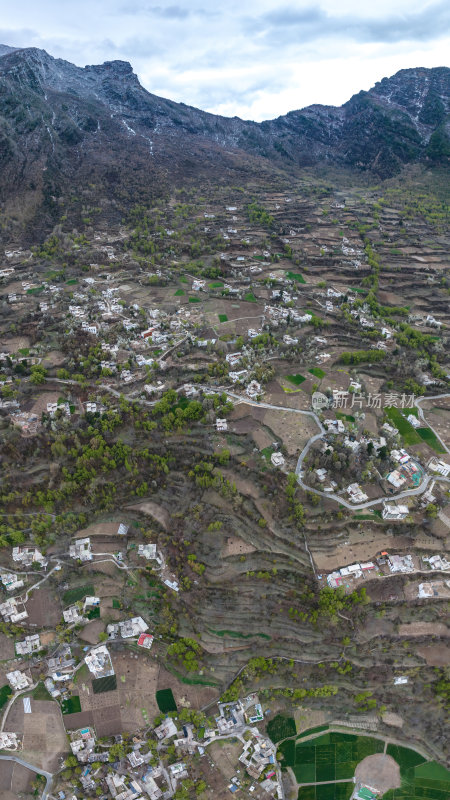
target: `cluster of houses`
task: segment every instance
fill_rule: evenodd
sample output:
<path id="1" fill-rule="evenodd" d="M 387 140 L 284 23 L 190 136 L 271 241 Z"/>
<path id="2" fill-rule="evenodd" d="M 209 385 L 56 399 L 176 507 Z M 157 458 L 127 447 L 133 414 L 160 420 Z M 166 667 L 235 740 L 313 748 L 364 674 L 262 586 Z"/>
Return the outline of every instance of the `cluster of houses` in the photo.
<path id="1" fill-rule="evenodd" d="M 417 462 L 403 449 L 395 450 L 390 451 L 390 457 L 398 466 L 386 475 L 386 480 L 396 489 L 401 489 L 402 487 L 411 486 L 417 487 L 420 483 L 423 474 L 423 470 Z"/>
<path id="2" fill-rule="evenodd" d="M 72 732 L 70 738 L 70 747 L 82 768 L 80 779 L 83 788 L 86 792 L 90 792 L 103 784 L 110 797 L 117 800 L 159 800 L 168 790 L 172 796 L 177 774 L 181 778 L 188 775 L 184 764 L 181 771 L 178 765 L 172 765 L 168 768 L 175 779 L 168 787 L 164 776 L 164 771 L 161 765 L 152 766 L 149 762 L 154 760 L 151 751 L 142 752 L 144 742 L 135 737 L 132 750 L 124 758 L 117 762 L 110 762 L 109 747 L 99 747 L 94 729 L 90 727 L 85 727 Z M 100 775 L 101 769 L 104 763 L 108 763 L 108 772 Z M 119 743 L 123 738 L 118 734 L 115 738 Z"/>
<path id="3" fill-rule="evenodd" d="M 376 577 L 384 577 L 390 574 L 421 572 L 427 566 L 431 571 L 450 572 L 450 561 L 444 556 L 438 554 L 421 557 L 409 554 L 389 554 L 384 551 L 373 561 L 350 564 L 326 575 L 326 582 L 332 589 L 341 586 L 345 588 L 351 588 L 351 581 Z M 319 574 L 319 580 L 323 580 L 323 576 Z"/>
<path id="4" fill-rule="evenodd" d="M 116 623 L 112 623 L 107 626 L 106 631 L 110 640 L 114 640 L 118 638 L 126 639 L 133 638 L 138 638 L 148 630 L 148 626 L 140 616 L 139 616 Z"/>

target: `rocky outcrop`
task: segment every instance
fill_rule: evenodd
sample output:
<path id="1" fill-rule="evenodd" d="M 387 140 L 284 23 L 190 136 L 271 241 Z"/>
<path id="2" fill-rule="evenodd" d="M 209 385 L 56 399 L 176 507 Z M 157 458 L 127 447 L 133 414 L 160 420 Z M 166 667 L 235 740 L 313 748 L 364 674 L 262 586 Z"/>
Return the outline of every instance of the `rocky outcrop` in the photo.
<path id="1" fill-rule="evenodd" d="M 448 124 L 449 68 L 404 70 L 376 84 L 370 91 L 357 94 L 340 108 L 315 105 L 263 123 L 218 116 L 150 94 L 141 86 L 129 63 L 117 61 L 81 68 L 35 48 L 19 49 L 0 47 L 0 201 L 7 201 L 11 195 L 24 195 L 29 205 L 39 207 L 50 219 L 57 199 L 67 188 L 95 182 L 117 196 L 132 195 L 138 203 L 141 194 L 159 193 L 167 182 L 206 171 L 217 176 L 221 170 L 245 171 L 279 168 L 286 170 L 323 163 L 374 171 L 381 178 L 397 173 L 404 164 L 420 160 L 447 161 L 449 154 Z"/>

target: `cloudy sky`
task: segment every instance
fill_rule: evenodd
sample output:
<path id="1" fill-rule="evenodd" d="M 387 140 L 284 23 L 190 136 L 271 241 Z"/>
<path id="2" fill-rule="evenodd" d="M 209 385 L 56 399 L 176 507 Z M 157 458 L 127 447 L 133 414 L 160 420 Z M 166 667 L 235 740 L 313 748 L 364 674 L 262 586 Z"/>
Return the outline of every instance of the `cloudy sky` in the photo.
<path id="1" fill-rule="evenodd" d="M 35 46 L 82 66 L 114 59 L 130 60 L 142 84 L 153 93 L 221 114 L 259 120 L 273 117 L 315 102 L 339 105 L 361 89 L 367 89 L 383 77 L 391 75 L 401 68 L 446 65 L 450 48 L 450 3 L 446 0 L 320 0 L 228 0 L 219 3 L 215 0 L 38 0 L 16 0 L 3 5 L 0 23 L 0 42 L 19 47 Z"/>

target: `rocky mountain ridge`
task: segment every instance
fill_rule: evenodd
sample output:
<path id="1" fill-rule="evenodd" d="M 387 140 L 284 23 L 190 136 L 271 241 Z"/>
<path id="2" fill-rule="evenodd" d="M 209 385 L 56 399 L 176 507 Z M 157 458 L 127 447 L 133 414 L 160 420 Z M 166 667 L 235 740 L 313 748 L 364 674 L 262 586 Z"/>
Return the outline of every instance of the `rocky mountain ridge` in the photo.
<path id="1" fill-rule="evenodd" d="M 8 205 L 13 197 L 30 206 L 32 215 L 43 203 L 49 213 L 54 198 L 61 195 L 69 183 L 77 187 L 87 181 L 98 183 L 115 192 L 139 196 L 141 190 L 158 192 L 167 180 L 178 180 L 208 171 L 296 170 L 300 167 L 328 164 L 372 171 L 382 178 L 393 175 L 408 163 L 419 161 L 432 163 L 449 161 L 449 100 L 450 68 L 406 69 L 377 83 L 371 90 L 357 94 L 341 107 L 314 105 L 262 123 L 222 117 L 151 94 L 141 86 L 129 62 L 117 61 L 81 68 L 35 48 L 16 49 L 0 45 L 0 164 L 1 200 Z"/>

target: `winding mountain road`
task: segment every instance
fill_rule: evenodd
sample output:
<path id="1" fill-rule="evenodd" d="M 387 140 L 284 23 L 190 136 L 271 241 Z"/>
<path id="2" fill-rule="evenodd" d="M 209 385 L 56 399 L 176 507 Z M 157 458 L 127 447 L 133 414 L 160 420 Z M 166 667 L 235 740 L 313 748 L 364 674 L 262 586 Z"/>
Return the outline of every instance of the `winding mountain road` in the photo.
<path id="1" fill-rule="evenodd" d="M 310 438 L 300 454 L 297 463 L 295 471 L 299 485 L 304 489 L 326 499 L 331 499 L 349 510 L 358 511 L 373 507 L 382 503 L 386 500 L 397 501 L 409 497 L 417 496 L 424 493 L 432 480 L 443 481 L 450 483 L 449 479 L 442 476 L 426 475 L 419 486 L 388 497 L 384 496 L 358 504 L 351 503 L 339 494 L 332 492 L 328 493 L 307 485 L 303 480 L 302 471 L 302 464 L 312 445 L 325 436 L 327 432 L 317 415 L 314 411 L 310 411 L 272 404 L 243 397 L 229 388 L 223 387 L 217 387 L 216 391 L 223 392 L 238 403 L 264 409 L 289 412 L 313 418 L 320 432 Z M 420 403 L 426 400 L 435 400 L 450 397 L 450 393 L 444 393 L 439 395 L 417 398 L 415 402 L 420 417 L 435 435 L 445 449 L 446 453 L 450 454 L 450 450 L 437 433 L 426 421 Z M 141 405 L 152 406 L 157 402 L 137 398 L 131 401 Z M 110 386 L 104 384 L 103 388 L 115 396 L 120 398 L 121 394 Z M 74 380 L 48 379 L 59 383 L 76 384 Z M 210 392 L 215 391 L 213 387 L 199 384 L 197 388 L 206 390 Z"/>
<path id="2" fill-rule="evenodd" d="M 301 475 L 303 462 L 312 445 L 325 436 L 326 431 L 316 413 L 312 411 L 308 411 L 261 402 L 248 400 L 229 390 L 223 389 L 230 397 L 238 400 L 238 402 L 257 407 L 290 412 L 312 417 L 321 431 L 309 439 L 299 456 L 295 471 L 299 485 L 305 490 L 325 498 L 333 500 L 350 510 L 361 510 L 381 504 L 386 500 L 399 500 L 409 497 L 423 494 L 432 480 L 442 480 L 449 483 L 450 480 L 440 476 L 425 475 L 421 485 L 388 497 L 384 496 L 358 504 L 351 503 L 340 495 L 333 492 L 327 493 L 307 485 Z M 421 400 L 436 399 L 450 397 L 450 393 L 431 397 L 418 398 L 416 404 Z M 449 453 L 450 452 L 438 435 L 427 423 L 430 428 Z M 421 418 L 425 421 L 422 410 L 417 405 Z"/>

